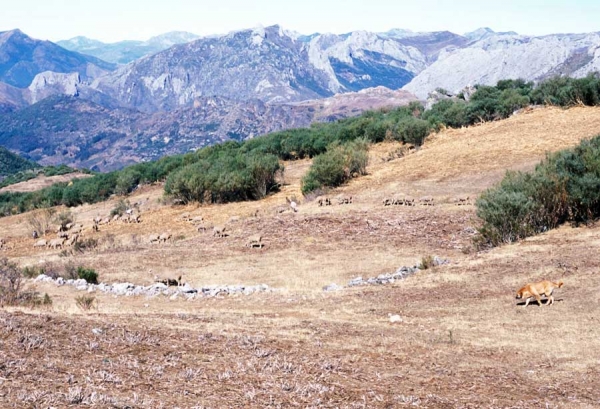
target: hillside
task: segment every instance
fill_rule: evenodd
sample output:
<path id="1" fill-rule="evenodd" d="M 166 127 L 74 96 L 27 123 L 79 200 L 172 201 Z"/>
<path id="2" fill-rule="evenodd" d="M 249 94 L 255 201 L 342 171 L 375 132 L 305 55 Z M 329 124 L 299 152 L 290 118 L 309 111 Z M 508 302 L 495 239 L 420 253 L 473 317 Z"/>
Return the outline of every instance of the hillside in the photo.
<path id="1" fill-rule="evenodd" d="M 192 405 L 262 407 L 270 405 L 401 407 L 405 405 L 431 407 L 522 407 L 545 405 L 568 408 L 589 408 L 600 402 L 600 375 L 595 357 L 600 353 L 600 330 L 597 325 L 600 257 L 594 249 L 600 241 L 600 228 L 567 226 L 513 245 L 475 254 L 470 247 L 476 221 L 473 205 L 457 206 L 451 200 L 464 194 L 473 197 L 501 179 L 506 169 L 531 169 L 547 152 L 573 146 L 583 139 L 597 135 L 600 128 L 600 108 L 548 109 L 538 109 L 500 121 L 438 134 L 417 151 L 399 157 L 400 144 L 384 143 L 371 148 L 369 174 L 330 194 L 353 195 L 353 204 L 319 207 L 316 200 L 301 200 L 298 213 L 277 211 L 288 196 L 299 195 L 299 181 L 309 167 L 310 161 L 287 162 L 283 190 L 261 201 L 204 206 L 172 206 L 161 202 L 162 186 L 143 186 L 127 199 L 140 209 L 141 224 L 109 223 L 92 232 L 92 217 L 107 215 L 120 199 L 71 209 L 77 222 L 84 224 L 84 236 L 98 241 L 97 248 L 78 252 L 33 248 L 29 214 L 0 218 L 0 235 L 5 238 L 4 254 L 21 265 L 40 266 L 56 272 L 69 262 L 96 269 L 104 283 L 129 282 L 133 285 L 149 285 L 158 277 L 182 277 L 190 286 L 268 284 L 275 291 L 243 295 L 185 295 L 125 296 L 76 290 L 73 286 L 29 281 L 26 285 L 52 297 L 53 305 L 37 309 L 17 308 L 0 312 L 0 323 L 5 335 L 7 361 L 21 363 L 11 371 L 4 370 L 1 381 L 7 402 L 22 402 L 25 395 L 47 406 L 67 405 L 73 398 L 91 405 L 188 406 Z M 351 287 L 325 293 L 321 287 L 333 282 L 343 286 L 356 277 L 376 277 L 416 263 L 429 254 L 448 259 L 450 263 L 421 271 L 390 284 Z M 518 305 L 513 294 L 522 284 L 544 278 L 565 281 L 565 287 L 556 291 L 554 306 Z M 435 197 L 435 206 L 383 206 L 382 199 L 398 194 Z M 226 225 L 230 235 L 219 239 L 181 219 L 184 212 L 203 216 L 207 225 Z M 88 311 L 77 308 L 75 298 L 83 295 L 94 297 L 96 306 Z M 148 242 L 151 233 L 171 232 L 174 240 L 159 244 Z M 261 232 L 264 248 L 244 247 L 248 236 Z M 69 379 L 46 376 L 49 370 L 71 374 Z M 542 338 L 529 332 L 547 322 Z M 70 338 L 69 349 L 53 347 Z M 388 314 L 398 314 L 401 322 L 391 323 Z"/>
<path id="2" fill-rule="evenodd" d="M 27 160 L 11 152 L 4 147 L 0 146 L 0 178 L 14 174 L 23 171 L 40 167 L 37 163 Z"/>
<path id="3" fill-rule="evenodd" d="M 227 140 L 243 140 L 267 133 L 291 128 L 306 127 L 317 121 L 325 122 L 360 114 L 366 110 L 407 105 L 415 99 L 410 93 L 379 88 L 295 104 L 266 104 L 259 100 L 241 102 L 217 97 L 198 98 L 193 106 L 166 113 L 146 114 L 133 110 L 115 107 L 107 107 L 104 101 L 93 102 L 82 97 L 53 96 L 23 109 L 0 115 L 0 143 L 45 165 L 60 164 L 103 171 L 114 170 L 133 163 L 157 159 L 163 156 L 183 153 Z"/>

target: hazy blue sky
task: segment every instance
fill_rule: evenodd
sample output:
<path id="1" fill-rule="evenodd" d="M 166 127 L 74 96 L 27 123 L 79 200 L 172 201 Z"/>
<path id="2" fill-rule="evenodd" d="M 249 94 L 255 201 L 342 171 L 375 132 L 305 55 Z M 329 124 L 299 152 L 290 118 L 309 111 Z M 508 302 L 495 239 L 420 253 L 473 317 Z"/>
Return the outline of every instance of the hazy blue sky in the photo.
<path id="1" fill-rule="evenodd" d="M 497 31 L 513 30 L 525 34 L 539 34 L 600 31 L 600 0 L 594 0 L 498 0 L 494 1 L 480 0 L 310 0 L 170 0 L 166 1 L 156 0 L 5 0 L 11 5 L 3 7 L 0 16 L 0 31 L 19 28 L 33 37 L 55 41 L 81 35 L 105 41 L 116 41 L 124 39 L 143 39 L 172 30 L 183 30 L 202 35 L 221 33 L 262 25 L 280 24 L 285 28 L 305 33 L 322 32 L 342 33 L 354 30 L 386 31 L 392 28 L 403 28 L 420 31 L 449 30 L 460 34 L 486 25 Z"/>

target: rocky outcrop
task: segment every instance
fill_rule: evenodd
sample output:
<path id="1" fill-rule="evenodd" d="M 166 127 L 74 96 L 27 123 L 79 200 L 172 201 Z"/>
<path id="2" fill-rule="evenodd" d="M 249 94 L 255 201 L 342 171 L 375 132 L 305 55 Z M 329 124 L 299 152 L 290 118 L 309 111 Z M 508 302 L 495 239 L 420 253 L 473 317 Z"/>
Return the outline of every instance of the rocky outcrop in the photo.
<path id="1" fill-rule="evenodd" d="M 499 80 L 519 78 L 536 81 L 555 75 L 585 76 L 591 71 L 600 69 L 600 33 L 580 34 L 563 34 L 538 37 L 531 37 L 511 34 L 484 35 L 482 39 L 462 48 L 441 50 L 437 61 L 420 73 L 408 84 L 403 88 L 424 99 L 429 93 L 437 88 L 443 88 L 455 94 L 468 85 L 482 84 L 487 85 L 495 85 Z"/>
<path id="2" fill-rule="evenodd" d="M 78 73 L 65 74 L 46 71 L 35 76 L 32 82 L 28 88 L 28 99 L 31 104 L 35 103 L 50 96 L 58 94 L 70 96 L 77 96 L 79 93 L 79 88 L 82 84 L 80 76 Z"/>

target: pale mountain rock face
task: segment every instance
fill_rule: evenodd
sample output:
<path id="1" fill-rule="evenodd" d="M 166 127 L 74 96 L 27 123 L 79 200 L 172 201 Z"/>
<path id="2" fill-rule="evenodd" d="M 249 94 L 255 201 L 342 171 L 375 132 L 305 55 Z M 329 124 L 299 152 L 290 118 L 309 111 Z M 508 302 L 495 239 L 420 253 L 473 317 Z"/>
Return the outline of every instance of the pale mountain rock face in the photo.
<path id="1" fill-rule="evenodd" d="M 584 76 L 600 66 L 600 54 L 596 51 L 600 43 L 600 37 L 598 33 L 577 35 L 552 35 L 540 37 L 533 37 L 505 34 L 488 37 L 463 48 L 442 51 L 436 61 L 403 88 L 424 99 L 428 93 L 440 87 L 454 93 L 469 85 L 481 84 L 486 85 L 494 85 L 501 79 L 519 78 L 536 81 L 558 74 L 565 75 Z"/>
<path id="2" fill-rule="evenodd" d="M 59 94 L 70 96 L 77 96 L 79 92 L 79 88 L 82 84 L 79 73 L 64 74 L 47 71 L 36 75 L 36 76 L 28 88 L 29 94 L 29 101 L 33 104 L 49 96 Z"/>
<path id="3" fill-rule="evenodd" d="M 278 26 L 271 26 L 233 32 L 221 37 L 203 38 L 190 43 L 174 46 L 157 54 L 143 58 L 94 81 L 91 87 L 118 100 L 124 106 L 148 112 L 167 111 L 191 104 L 195 98 L 216 95 L 235 100 L 259 99 L 267 103 L 287 103 L 331 96 L 336 93 L 353 91 L 380 86 L 396 89 L 400 88 L 412 79 L 414 75 L 427 67 L 427 57 L 416 46 L 404 45 L 398 40 L 363 31 L 341 36 L 329 34 L 317 35 L 307 42 L 299 40 L 299 36 Z"/>

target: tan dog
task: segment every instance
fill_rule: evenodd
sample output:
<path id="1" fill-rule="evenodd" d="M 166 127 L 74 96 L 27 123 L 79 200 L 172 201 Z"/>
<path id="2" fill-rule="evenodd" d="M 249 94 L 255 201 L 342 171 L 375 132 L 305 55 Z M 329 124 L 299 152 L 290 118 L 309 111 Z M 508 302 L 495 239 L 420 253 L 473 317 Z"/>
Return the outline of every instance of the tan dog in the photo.
<path id="1" fill-rule="evenodd" d="M 527 306 L 532 298 L 535 297 L 540 307 L 541 305 L 541 295 L 545 295 L 549 300 L 546 305 L 549 305 L 553 304 L 554 298 L 552 294 L 555 288 L 561 288 L 564 284 L 562 280 L 556 283 L 546 280 L 540 282 L 536 283 L 530 283 L 526 285 L 519 290 L 516 295 L 516 299 L 526 299 L 525 307 Z"/>

